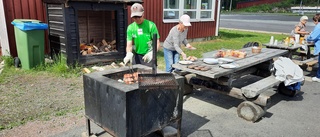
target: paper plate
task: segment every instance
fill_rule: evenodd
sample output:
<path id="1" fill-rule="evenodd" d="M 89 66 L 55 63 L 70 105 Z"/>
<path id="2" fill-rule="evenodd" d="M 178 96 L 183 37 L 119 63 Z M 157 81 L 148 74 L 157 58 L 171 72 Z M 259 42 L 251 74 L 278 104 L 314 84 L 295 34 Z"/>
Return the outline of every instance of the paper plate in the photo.
<path id="1" fill-rule="evenodd" d="M 179 61 L 179 63 L 185 65 L 192 64 L 192 61 Z"/>
<path id="2" fill-rule="evenodd" d="M 233 64 L 223 64 L 221 65 L 220 66 L 220 67 L 228 69 L 236 68 L 237 66 Z"/>
<path id="3" fill-rule="evenodd" d="M 203 61 L 204 63 L 209 64 L 218 64 L 218 59 L 212 58 L 204 58 Z"/>
<path id="4" fill-rule="evenodd" d="M 218 58 L 219 61 L 221 61 L 229 63 L 234 62 L 234 60 L 233 59 L 223 58 Z"/>

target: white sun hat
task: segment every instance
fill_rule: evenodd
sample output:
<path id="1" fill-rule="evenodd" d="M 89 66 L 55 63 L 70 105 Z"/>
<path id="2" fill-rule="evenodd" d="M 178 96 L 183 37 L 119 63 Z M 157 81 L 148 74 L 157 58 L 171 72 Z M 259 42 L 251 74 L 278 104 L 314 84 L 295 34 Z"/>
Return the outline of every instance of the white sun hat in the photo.
<path id="1" fill-rule="evenodd" d="M 189 15 L 185 14 L 180 17 L 180 22 L 185 26 L 191 26 L 190 19 Z"/>

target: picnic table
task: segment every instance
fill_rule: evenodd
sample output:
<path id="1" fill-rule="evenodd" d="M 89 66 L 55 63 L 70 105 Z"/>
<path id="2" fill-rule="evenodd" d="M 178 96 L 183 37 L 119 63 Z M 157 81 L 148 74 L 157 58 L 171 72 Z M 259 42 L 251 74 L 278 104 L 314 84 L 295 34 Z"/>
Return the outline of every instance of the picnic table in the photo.
<path id="1" fill-rule="evenodd" d="M 299 49 L 303 47 L 304 45 L 307 46 L 307 52 L 303 54 L 306 54 L 307 59 L 310 59 L 311 58 L 311 54 L 310 54 L 311 52 L 310 47 L 314 47 L 314 43 L 312 42 L 309 43 L 303 44 L 299 44 L 297 43 L 292 46 L 288 46 L 283 43 L 280 43 L 276 45 L 271 45 L 268 43 L 263 44 L 261 45 L 268 47 L 266 48 L 282 49 L 287 50 L 289 51 L 288 58 L 292 59 L 292 55 L 294 55 L 297 51 Z"/>
<path id="2" fill-rule="evenodd" d="M 296 64 L 301 66 L 302 65 L 307 65 L 307 70 L 311 71 L 312 70 L 312 66 L 318 62 L 318 56 L 314 56 L 311 54 L 311 50 L 310 47 L 314 47 L 315 46 L 313 42 L 309 42 L 305 44 L 295 44 L 292 46 L 288 46 L 283 43 L 280 43 L 276 45 L 271 45 L 268 43 L 262 44 L 262 45 L 267 47 L 268 48 L 279 49 L 288 50 L 289 52 L 287 55 L 287 57 L 293 60 Z M 299 51 L 296 51 L 304 46 L 304 45 L 308 47 L 307 48 L 306 52 L 304 51 L 297 52 Z M 293 55 L 297 55 L 301 57 L 301 60 L 293 59 L 292 57 Z M 303 56 L 306 56 L 306 59 L 303 58 Z"/>
<path id="3" fill-rule="evenodd" d="M 208 89 L 211 89 L 220 93 L 223 93 L 236 98 L 246 100 L 239 105 L 237 109 L 238 116 L 250 121 L 255 121 L 261 117 L 265 114 L 265 107 L 269 106 L 270 100 L 270 96 L 266 95 L 261 95 L 265 90 L 270 88 L 281 83 L 280 81 L 275 79 L 269 69 L 271 68 L 274 58 L 287 54 L 289 52 L 286 50 L 282 50 L 267 48 L 262 48 L 261 53 L 251 53 L 251 47 L 240 49 L 246 52 L 247 56 L 245 58 L 225 57 L 234 61 L 230 62 L 237 67 L 233 68 L 222 68 L 220 64 L 207 64 L 203 62 L 203 59 L 208 58 L 214 58 L 214 56 L 219 50 L 208 52 L 203 54 L 203 58 L 198 59 L 197 61 L 193 62 L 192 65 L 209 67 L 212 69 L 205 71 L 197 70 L 188 68 L 188 66 L 192 64 L 187 65 L 182 64 L 178 63 L 172 65 L 172 67 L 179 70 L 184 73 L 177 73 L 185 76 L 187 84 L 194 86 L 201 86 Z M 244 75 L 258 75 L 262 77 L 262 79 L 250 84 L 244 86 L 240 88 L 234 86 L 233 82 L 238 79 L 241 79 Z M 248 110 L 249 110 L 254 115 L 248 115 Z"/>

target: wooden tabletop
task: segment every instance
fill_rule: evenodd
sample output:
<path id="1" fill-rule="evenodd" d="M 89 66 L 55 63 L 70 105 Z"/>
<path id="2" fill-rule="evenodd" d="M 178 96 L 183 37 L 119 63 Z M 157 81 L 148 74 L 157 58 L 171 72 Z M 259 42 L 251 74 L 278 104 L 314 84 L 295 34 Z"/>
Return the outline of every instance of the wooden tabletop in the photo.
<path id="1" fill-rule="evenodd" d="M 204 63 L 202 58 L 192 63 L 192 65 L 206 66 L 211 68 L 210 70 L 206 71 L 204 71 L 186 68 L 190 65 L 185 65 L 177 63 L 172 65 L 172 67 L 178 69 L 192 73 L 202 76 L 210 78 L 218 78 L 222 76 L 226 76 L 233 73 L 250 67 L 264 62 L 272 59 L 275 57 L 281 56 L 287 53 L 288 52 L 287 50 L 283 50 L 268 48 L 262 48 L 261 53 L 253 53 L 251 52 L 251 48 L 250 47 L 248 48 L 240 49 L 247 52 L 247 56 L 244 58 L 226 57 L 226 58 L 234 60 L 233 64 L 237 66 L 236 68 L 230 69 L 226 69 L 219 66 L 219 64 L 212 65 Z M 205 58 L 213 58 L 215 54 L 218 51 L 211 51 L 213 52 L 204 53 L 203 56 Z"/>
<path id="2" fill-rule="evenodd" d="M 277 45 L 270 45 L 269 43 L 267 44 L 262 44 L 262 45 L 267 47 L 270 48 L 286 49 L 291 50 L 295 50 L 302 47 L 304 45 L 299 44 L 295 44 L 292 46 L 288 46 L 282 43 Z"/>
<path id="3" fill-rule="evenodd" d="M 290 46 L 285 45 L 284 43 L 280 43 L 276 45 L 271 45 L 268 43 L 264 43 L 266 44 L 262 44 L 262 45 L 267 47 L 270 48 L 286 49 L 291 50 L 295 50 L 302 47 L 304 45 L 310 46 L 314 46 L 314 43 L 300 44 L 293 44 L 295 45 L 288 47 Z"/>

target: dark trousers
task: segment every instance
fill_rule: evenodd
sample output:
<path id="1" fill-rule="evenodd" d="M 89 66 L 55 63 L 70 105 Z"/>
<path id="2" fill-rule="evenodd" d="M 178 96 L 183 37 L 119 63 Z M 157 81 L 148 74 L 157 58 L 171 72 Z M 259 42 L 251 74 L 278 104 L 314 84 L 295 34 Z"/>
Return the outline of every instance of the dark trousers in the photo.
<path id="1" fill-rule="evenodd" d="M 152 67 L 153 62 L 151 61 L 150 63 L 144 62 L 142 58 L 143 58 L 144 55 L 138 54 L 134 54 L 134 59 L 133 64 L 140 64 L 145 65 L 151 67 Z"/>

